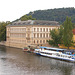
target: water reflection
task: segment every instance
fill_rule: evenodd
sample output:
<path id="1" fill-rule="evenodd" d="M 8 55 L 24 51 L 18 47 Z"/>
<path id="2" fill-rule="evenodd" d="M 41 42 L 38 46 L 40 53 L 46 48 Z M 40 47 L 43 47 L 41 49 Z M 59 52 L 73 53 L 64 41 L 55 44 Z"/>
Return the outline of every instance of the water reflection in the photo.
<path id="1" fill-rule="evenodd" d="M 36 54 L 24 52 L 20 49 L 7 47 L 1 46 L 0 47 L 0 75 L 14 75 L 12 74 L 17 75 L 54 75 L 52 74 L 59 75 L 75 75 L 75 71 L 74 73 L 75 69 L 75 63 L 73 63 L 62 61 L 49 58 L 40 56 L 37 56 Z"/>

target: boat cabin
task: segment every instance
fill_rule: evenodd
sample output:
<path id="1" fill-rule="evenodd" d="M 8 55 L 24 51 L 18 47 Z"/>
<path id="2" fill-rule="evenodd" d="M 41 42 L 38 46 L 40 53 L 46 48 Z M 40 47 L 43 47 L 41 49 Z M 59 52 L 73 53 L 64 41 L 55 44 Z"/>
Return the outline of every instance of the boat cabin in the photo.
<path id="1" fill-rule="evenodd" d="M 65 53 L 71 55 L 75 55 L 75 50 L 66 50 Z"/>
<path id="2" fill-rule="evenodd" d="M 61 52 L 65 53 L 64 52 L 66 49 L 54 48 L 50 47 L 46 47 L 40 46 L 41 49 L 53 51 Z"/>

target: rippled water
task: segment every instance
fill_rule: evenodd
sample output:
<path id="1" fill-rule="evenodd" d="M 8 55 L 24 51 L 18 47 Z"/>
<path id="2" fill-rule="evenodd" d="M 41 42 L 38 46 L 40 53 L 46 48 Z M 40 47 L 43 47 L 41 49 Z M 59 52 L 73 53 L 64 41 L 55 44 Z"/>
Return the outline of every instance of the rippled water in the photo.
<path id="1" fill-rule="evenodd" d="M 22 49 L 12 48 L 8 47 L 0 46 L 0 75 L 75 75 L 75 63 L 74 63 L 63 61 L 58 60 L 45 57 L 36 55 L 36 54 L 24 52 L 23 53 Z"/>

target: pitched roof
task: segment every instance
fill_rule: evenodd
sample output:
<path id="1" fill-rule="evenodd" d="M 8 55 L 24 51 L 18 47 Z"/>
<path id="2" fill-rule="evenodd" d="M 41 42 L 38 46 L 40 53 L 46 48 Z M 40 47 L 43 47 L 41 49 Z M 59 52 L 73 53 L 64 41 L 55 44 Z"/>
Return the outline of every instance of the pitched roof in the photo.
<path id="1" fill-rule="evenodd" d="M 16 26 L 28 25 L 58 25 L 60 24 L 56 21 L 51 21 L 39 20 L 32 20 L 22 21 L 20 20 L 16 22 L 12 22 L 14 23 L 7 25 L 9 26 L 13 26 L 18 25 Z"/>
<path id="2" fill-rule="evenodd" d="M 73 35 L 75 35 L 75 29 L 71 30 L 73 31 Z"/>

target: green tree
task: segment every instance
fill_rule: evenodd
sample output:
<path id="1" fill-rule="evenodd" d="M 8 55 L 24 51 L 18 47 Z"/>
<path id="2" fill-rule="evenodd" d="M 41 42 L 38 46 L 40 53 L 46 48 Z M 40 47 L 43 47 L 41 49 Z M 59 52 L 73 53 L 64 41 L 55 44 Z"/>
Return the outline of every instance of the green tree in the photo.
<path id="1" fill-rule="evenodd" d="M 34 20 L 36 19 L 31 17 L 33 16 L 29 15 L 30 16 L 25 15 L 20 18 L 21 20 L 22 21 L 30 20 Z"/>
<path id="2" fill-rule="evenodd" d="M 54 46 L 58 46 L 58 44 L 62 44 L 62 40 L 63 30 L 63 26 L 60 26 L 60 28 L 51 30 L 50 33 L 50 35 L 52 40 L 47 41 L 50 45 Z"/>
<path id="3" fill-rule="evenodd" d="M 63 37 L 63 43 L 67 48 L 68 46 L 68 50 L 70 46 L 72 46 L 73 41 L 72 37 L 73 38 L 72 25 L 71 18 L 70 17 L 66 17 L 66 21 L 65 19 L 64 24 Z"/>
<path id="4" fill-rule="evenodd" d="M 67 16 L 71 17 L 72 22 L 75 23 L 75 8 L 71 7 L 69 8 L 59 8 L 53 9 L 43 10 L 39 10 L 32 12 L 31 12 L 28 14 L 26 15 L 32 15 L 32 17 L 37 19 L 38 20 L 45 20 L 56 21 L 60 23 L 61 24 L 65 21 L 66 17 Z"/>
<path id="5" fill-rule="evenodd" d="M 4 22 L 0 22 L 0 41 L 5 41 L 6 39 L 6 26 L 11 23 L 9 22 L 10 23 Z"/>

